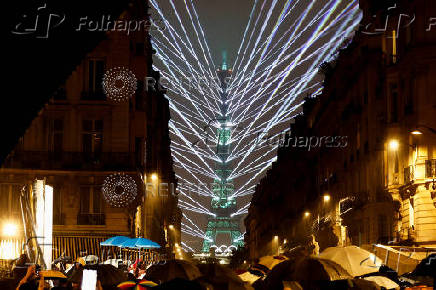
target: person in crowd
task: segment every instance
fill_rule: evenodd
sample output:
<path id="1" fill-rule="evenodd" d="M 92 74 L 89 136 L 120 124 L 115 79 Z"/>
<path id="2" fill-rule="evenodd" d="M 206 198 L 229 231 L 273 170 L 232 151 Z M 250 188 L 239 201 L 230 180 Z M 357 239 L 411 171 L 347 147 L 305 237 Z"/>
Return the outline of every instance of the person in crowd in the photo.
<path id="1" fill-rule="evenodd" d="M 36 269 L 36 265 L 32 265 L 27 268 L 27 270 L 26 275 L 21 279 L 17 286 L 16 290 L 46 290 L 50 289 L 50 288 L 49 284 L 45 282 L 44 277 L 41 273 L 37 273 Z"/>
<path id="2" fill-rule="evenodd" d="M 27 265 L 29 261 L 29 260 L 26 254 L 21 254 L 19 258 L 16 261 L 12 271 L 14 280 L 14 284 L 16 284 L 24 277 L 25 277 L 27 270 Z"/>

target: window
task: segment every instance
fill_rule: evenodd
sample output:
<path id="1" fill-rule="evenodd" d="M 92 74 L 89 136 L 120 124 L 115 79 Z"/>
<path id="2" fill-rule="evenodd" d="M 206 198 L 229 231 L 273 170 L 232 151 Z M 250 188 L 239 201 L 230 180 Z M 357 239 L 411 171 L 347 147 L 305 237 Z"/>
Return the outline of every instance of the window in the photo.
<path id="1" fill-rule="evenodd" d="M 103 213 L 103 202 L 101 192 L 101 188 L 96 186 L 82 186 L 80 189 L 80 213 L 93 213 L 97 214 L 99 213 Z"/>
<path id="2" fill-rule="evenodd" d="M 103 149 L 103 120 L 82 120 L 82 149 L 86 156 L 87 155 L 97 157 L 99 156 Z"/>
<path id="3" fill-rule="evenodd" d="M 61 152 L 63 149 L 63 134 L 64 124 L 62 119 L 55 119 L 51 121 L 50 128 L 50 150 L 54 152 Z"/>
<path id="4" fill-rule="evenodd" d="M 78 216 L 77 220 L 77 224 L 88 225 L 105 225 L 104 214 L 104 208 L 102 196 L 101 192 L 101 188 L 96 186 L 81 186 L 80 189 L 80 207 Z"/>
<path id="5" fill-rule="evenodd" d="M 104 74 L 105 64 L 104 60 L 100 59 L 89 59 L 88 62 L 87 67 L 86 90 L 83 95 L 83 99 L 94 100 L 103 100 L 104 98 L 103 90 L 102 86 L 102 82 Z"/>

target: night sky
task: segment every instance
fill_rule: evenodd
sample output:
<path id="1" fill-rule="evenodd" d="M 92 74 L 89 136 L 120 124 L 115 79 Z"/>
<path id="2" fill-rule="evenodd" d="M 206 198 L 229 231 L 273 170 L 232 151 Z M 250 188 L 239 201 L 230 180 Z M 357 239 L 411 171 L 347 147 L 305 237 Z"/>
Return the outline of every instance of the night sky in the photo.
<path id="1" fill-rule="evenodd" d="M 220 64 L 222 51 L 225 49 L 227 52 L 230 65 L 234 62 L 244 31 L 248 21 L 250 12 L 252 8 L 253 0 L 199 0 L 201 1 L 196 1 L 197 9 L 201 22 L 205 31 L 206 37 L 211 49 L 216 64 Z"/>

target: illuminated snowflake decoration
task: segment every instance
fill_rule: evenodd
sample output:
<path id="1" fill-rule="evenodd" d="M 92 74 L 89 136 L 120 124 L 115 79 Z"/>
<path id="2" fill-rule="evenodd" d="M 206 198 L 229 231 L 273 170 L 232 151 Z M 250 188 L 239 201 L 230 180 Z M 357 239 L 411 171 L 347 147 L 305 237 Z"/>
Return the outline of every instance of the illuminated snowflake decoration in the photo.
<path id="1" fill-rule="evenodd" d="M 128 100 L 135 92 L 137 88 L 137 80 L 134 74 L 128 69 L 124 67 L 115 67 L 108 70 L 105 74 L 103 78 L 103 89 L 106 96 L 110 99 L 117 102 L 123 102 Z"/>
<path id="2" fill-rule="evenodd" d="M 126 207 L 136 198 L 137 194 L 137 187 L 136 183 L 132 177 L 121 173 L 117 173 L 107 177 L 104 181 L 102 189 L 103 196 L 106 202 L 110 204 L 113 207 Z"/>

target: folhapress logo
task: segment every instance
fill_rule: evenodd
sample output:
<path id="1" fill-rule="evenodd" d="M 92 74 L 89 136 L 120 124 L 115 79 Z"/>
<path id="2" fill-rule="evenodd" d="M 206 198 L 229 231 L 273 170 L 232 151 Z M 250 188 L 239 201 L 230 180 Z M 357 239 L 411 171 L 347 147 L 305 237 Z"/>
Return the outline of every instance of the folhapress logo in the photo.
<path id="1" fill-rule="evenodd" d="M 36 9 L 36 13 L 33 15 L 27 14 L 23 14 L 21 20 L 16 24 L 14 28 L 11 32 L 17 35 L 34 35 L 36 38 L 47 39 L 51 30 L 56 27 L 57 27 L 65 21 L 65 14 L 61 13 L 58 13 L 47 8 L 47 4 L 44 4 Z"/>

